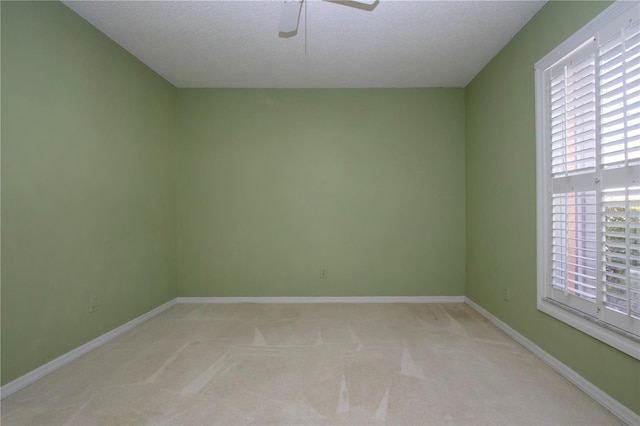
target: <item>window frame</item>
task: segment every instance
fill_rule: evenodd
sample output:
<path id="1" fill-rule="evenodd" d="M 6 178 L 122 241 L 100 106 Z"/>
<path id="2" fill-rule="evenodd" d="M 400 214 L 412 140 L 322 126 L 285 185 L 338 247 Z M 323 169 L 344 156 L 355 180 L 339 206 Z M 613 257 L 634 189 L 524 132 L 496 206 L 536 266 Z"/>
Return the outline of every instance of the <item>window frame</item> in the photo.
<path id="1" fill-rule="evenodd" d="M 640 360 L 640 341 L 636 336 L 580 311 L 562 304 L 547 297 L 550 290 L 547 279 L 551 269 L 550 249 L 551 245 L 551 198 L 548 192 L 551 182 L 551 166 L 547 164 L 549 151 L 547 135 L 551 124 L 547 119 L 549 110 L 546 86 L 547 79 L 545 75 L 546 70 L 585 43 L 588 38 L 592 37 L 602 29 L 631 12 L 634 7 L 638 7 L 636 2 L 619 0 L 612 5 L 537 62 L 534 67 L 535 87 L 536 140 L 537 230 L 537 309 L 635 358 Z"/>

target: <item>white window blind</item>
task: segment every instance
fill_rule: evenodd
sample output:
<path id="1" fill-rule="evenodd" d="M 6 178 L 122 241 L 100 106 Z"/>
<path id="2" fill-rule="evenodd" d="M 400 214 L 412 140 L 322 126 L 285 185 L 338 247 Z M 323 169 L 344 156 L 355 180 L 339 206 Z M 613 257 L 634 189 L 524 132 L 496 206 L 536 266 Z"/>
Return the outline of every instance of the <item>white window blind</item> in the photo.
<path id="1" fill-rule="evenodd" d="M 539 296 L 593 319 L 595 323 L 634 339 L 640 339 L 640 7 L 635 5 L 594 30 L 583 38 L 575 38 L 562 55 L 554 52 L 553 62 L 545 58 L 537 64 L 538 128 L 538 205 L 543 218 L 539 225 L 539 263 Z"/>

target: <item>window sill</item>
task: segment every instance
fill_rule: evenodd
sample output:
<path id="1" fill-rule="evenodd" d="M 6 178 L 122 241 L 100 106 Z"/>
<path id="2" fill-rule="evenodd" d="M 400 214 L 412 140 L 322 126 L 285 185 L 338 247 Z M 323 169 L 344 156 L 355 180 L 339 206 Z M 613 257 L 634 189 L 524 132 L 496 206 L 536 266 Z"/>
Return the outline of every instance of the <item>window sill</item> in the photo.
<path id="1" fill-rule="evenodd" d="M 537 308 L 541 311 L 605 343 L 639 360 L 640 360 L 640 340 L 627 334 L 623 331 L 618 332 L 611 329 L 607 326 L 601 325 L 599 320 L 593 318 L 587 318 L 585 314 L 572 312 L 571 308 L 565 307 L 557 302 L 550 301 L 549 299 L 539 299 Z"/>

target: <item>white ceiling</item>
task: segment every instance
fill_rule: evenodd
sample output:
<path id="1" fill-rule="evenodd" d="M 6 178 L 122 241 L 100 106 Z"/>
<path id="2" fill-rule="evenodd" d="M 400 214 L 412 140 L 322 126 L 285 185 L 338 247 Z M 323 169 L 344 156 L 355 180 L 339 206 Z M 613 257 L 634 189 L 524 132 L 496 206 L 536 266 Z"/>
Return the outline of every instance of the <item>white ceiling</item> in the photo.
<path id="1" fill-rule="evenodd" d="M 156 1 L 63 1 L 73 10 L 177 87 L 323 88 L 368 87 L 464 87 L 543 5 L 545 1 L 436 1 L 380 0 L 371 11 L 349 5 L 319 0 L 306 0 L 303 6 L 297 35 L 287 38 L 279 37 L 278 27 L 283 1 L 264 0 Z"/>

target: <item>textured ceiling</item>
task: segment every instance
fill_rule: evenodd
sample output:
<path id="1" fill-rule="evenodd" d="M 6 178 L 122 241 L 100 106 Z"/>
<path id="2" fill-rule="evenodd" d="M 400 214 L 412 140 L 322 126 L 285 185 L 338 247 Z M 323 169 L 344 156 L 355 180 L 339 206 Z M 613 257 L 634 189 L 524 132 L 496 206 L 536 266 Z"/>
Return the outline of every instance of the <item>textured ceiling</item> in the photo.
<path id="1" fill-rule="evenodd" d="M 393 87 L 464 87 L 543 5 L 544 1 L 404 1 L 380 0 L 370 11 L 351 3 L 308 0 L 303 4 L 297 36 L 285 38 L 279 36 L 278 27 L 283 1 L 68 1 L 64 3 L 177 87 L 292 87 L 296 88 Z"/>

